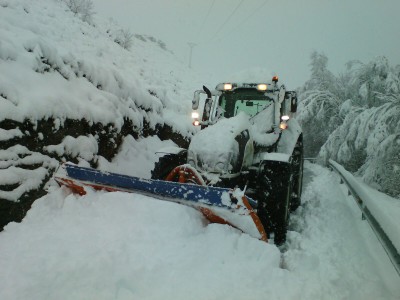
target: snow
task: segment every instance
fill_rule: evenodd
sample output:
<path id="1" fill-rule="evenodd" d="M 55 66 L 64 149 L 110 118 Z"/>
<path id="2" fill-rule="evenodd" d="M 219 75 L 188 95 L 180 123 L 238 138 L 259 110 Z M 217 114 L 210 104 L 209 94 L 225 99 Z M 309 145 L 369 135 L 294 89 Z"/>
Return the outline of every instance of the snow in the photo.
<path id="1" fill-rule="evenodd" d="M 384 251 L 367 223 L 361 219 L 361 215 L 358 207 L 353 200 L 348 198 L 347 192 L 339 188 L 339 179 L 336 174 L 324 168 L 305 162 L 305 181 L 306 187 L 302 193 L 303 205 L 291 217 L 287 246 L 287 250 L 283 255 L 283 266 L 289 270 L 301 283 L 301 294 L 300 299 L 398 299 L 400 292 L 399 278 Z"/>
<path id="2" fill-rule="evenodd" d="M 357 207 L 343 195 L 334 174 L 319 166 L 306 164 L 305 185 L 302 206 L 292 215 L 287 243 L 280 248 L 263 242 L 227 225 L 209 224 L 202 214 L 192 208 L 139 195 L 119 192 L 107 193 L 88 190 L 87 196 L 78 197 L 50 181 L 47 195 L 37 200 L 21 223 L 9 223 L 0 234 L 0 300 L 83 299 L 267 299 L 398 299 L 400 294 L 399 281 L 386 256 L 366 223 L 362 221 Z M 54 129 L 59 128 L 67 118 L 84 118 L 90 123 L 99 122 L 120 127 L 127 116 L 140 128 L 143 115 L 153 125 L 164 122 L 189 137 L 193 131 L 189 114 L 192 92 L 201 86 L 193 72 L 175 61 L 173 55 L 149 39 L 135 36 L 131 51 L 121 48 L 108 33 L 119 30 L 116 25 L 98 20 L 95 26 L 82 22 L 66 9 L 62 1 L 0 0 L 0 121 L 10 117 L 18 121 L 54 118 Z M 45 167 L 56 168 L 59 164 L 56 160 L 18 145 L 0 151 L 0 185 L 11 185 L 23 181 L 19 188 L 10 192 L 1 191 L 0 199 L 17 199 L 25 192 L 38 185 L 47 174 Z M 173 143 L 153 137 L 135 139 L 127 135 L 118 154 L 111 163 L 98 156 L 99 169 L 147 178 L 158 157 L 157 150 L 177 146 Z M 80 165 L 88 166 L 85 160 L 96 156 L 95 136 L 65 137 L 61 144 L 48 146 L 45 150 L 80 157 Z M 383 220 L 384 226 L 394 226 L 399 218 L 393 214 L 391 201 L 377 194 L 384 204 L 380 207 L 391 216 Z M 19 138 L 26 134 L 19 129 L 0 130 L 0 140 Z M 251 74 L 266 74 L 248 81 L 269 82 L 271 74 L 253 71 L 238 75 L 245 82 Z M 23 165 L 42 164 L 38 169 L 28 170 L 18 167 Z M 227 141 L 222 137 L 216 143 Z"/>
<path id="3" fill-rule="evenodd" d="M 356 208 L 349 207 L 349 203 L 337 187 L 338 181 L 330 171 L 316 165 L 306 164 L 306 186 L 303 197 L 304 204 L 292 217 L 287 244 L 279 250 L 275 245 L 262 242 L 227 225 L 209 224 L 199 212 L 186 206 L 158 200 L 141 195 L 119 192 L 107 193 L 88 190 L 88 194 L 82 197 L 75 196 L 64 189 L 52 185 L 48 194 L 35 202 L 22 223 L 10 223 L 0 235 L 0 298 L 5 300 L 34 299 L 239 299 L 353 299 L 396 299 L 400 292 L 399 285 L 386 262 L 386 256 L 367 241 L 374 240 L 373 233 L 367 233 Z M 130 144 L 126 143 L 117 160 L 130 157 L 129 161 L 137 166 L 130 173 L 144 172 L 148 163 L 140 158 L 162 142 L 150 137 L 139 141 L 146 149 L 138 153 L 129 152 Z"/>
<path id="4" fill-rule="evenodd" d="M 66 118 L 77 119 L 85 119 L 89 122 L 99 122 L 103 124 L 112 124 L 117 128 L 121 128 L 124 118 L 128 118 L 141 129 L 143 116 L 153 126 L 158 123 L 166 123 L 174 127 L 185 136 L 189 136 L 193 130 L 190 117 L 190 102 L 193 91 L 201 85 L 196 76 L 180 63 L 172 54 L 161 47 L 156 40 L 147 39 L 137 35 L 132 37 L 132 46 L 129 51 L 123 48 L 114 41 L 111 33 L 120 30 L 115 23 L 98 20 L 94 15 L 94 26 L 84 22 L 69 11 L 64 2 L 48 0 L 35 1 L 35 5 L 26 0 L 5 1 L 0 10 L 0 101 L 0 121 L 11 115 L 14 120 L 22 122 L 26 119 L 33 121 L 57 117 L 61 125 Z M 2 130 L 0 140 L 6 134 Z M 19 132 L 8 132 L 15 135 Z"/>
<path id="5" fill-rule="evenodd" d="M 55 145 L 46 146 L 42 149 L 50 153 L 55 152 L 58 156 L 62 156 L 67 155 L 74 157 L 79 157 L 87 161 L 91 161 L 94 157 L 98 150 L 98 145 L 96 140 L 92 134 L 88 136 L 80 136 L 76 138 L 70 136 L 66 136 L 63 140 L 61 144 Z"/>
<path id="6" fill-rule="evenodd" d="M 330 161 L 345 177 L 352 186 L 356 192 L 364 202 L 364 204 L 369 210 L 378 222 L 399 253 L 400 251 L 400 229 L 399 225 L 400 215 L 400 202 L 396 199 L 388 196 L 370 187 L 359 178 L 355 178 L 352 174 L 347 171 L 340 165 L 333 161 Z"/>
<path id="7" fill-rule="evenodd" d="M 221 120 L 212 126 L 210 126 L 197 133 L 192 139 L 188 151 L 193 154 L 194 159 L 201 157 L 202 170 L 212 172 L 216 170 L 225 171 L 231 170 L 233 166 L 225 166 L 226 161 L 229 163 L 237 161 L 239 153 L 239 146 L 235 139 L 235 137 L 245 130 L 250 128 L 249 116 L 242 112 L 240 112 L 236 117 Z"/>
<path id="8" fill-rule="evenodd" d="M 278 152 L 279 152 L 291 155 L 296 144 L 299 136 L 302 132 L 301 128 L 296 119 L 291 119 L 286 123 L 288 124 L 288 128 L 283 131 L 282 134 L 280 142 L 278 146 Z"/>
<path id="9" fill-rule="evenodd" d="M 11 139 L 21 137 L 23 136 L 23 134 L 19 129 L 15 129 L 5 130 L 0 128 L 0 141 L 10 140 Z"/>
<path id="10" fill-rule="evenodd" d="M 11 201 L 18 202 L 20 197 L 26 192 L 36 189 L 41 183 L 44 178 L 48 175 L 48 170 L 44 167 L 55 168 L 59 165 L 56 160 L 44 155 L 30 151 L 25 146 L 17 145 L 8 148 L 7 150 L 0 150 L 0 185 L 9 185 L 20 184 L 17 188 L 11 191 L 0 191 L 0 198 Z M 34 165 L 39 163 L 42 167 L 32 170 L 20 168 L 21 165 Z"/>
<path id="11" fill-rule="evenodd" d="M 176 147 L 175 143 L 169 140 L 162 141 L 156 136 L 145 138 L 140 138 L 136 140 L 131 136 L 127 136 L 124 140 L 122 147 L 119 153 L 112 163 L 109 162 L 103 158 L 99 157 L 99 170 L 145 178 L 150 178 L 151 176 L 150 171 L 154 168 L 154 164 L 159 160 L 159 156 L 163 156 L 156 153 L 160 149 Z"/>
<path id="12" fill-rule="evenodd" d="M 271 101 L 270 105 L 250 119 L 251 124 L 252 126 L 250 128 L 252 137 L 257 144 L 265 146 L 269 146 L 278 141 L 279 135 L 274 133 L 266 133 L 272 130 L 271 129 L 273 125 L 274 115 L 274 109 L 275 107 Z"/>
<path id="13" fill-rule="evenodd" d="M 19 202 L 19 200 L 15 201 L 15 199 L 20 199 L 22 195 L 26 192 L 34 189 L 41 184 L 48 172 L 45 168 L 41 167 L 34 170 L 27 170 L 17 167 L 11 166 L 5 170 L 0 169 L 0 184 L 5 185 L 11 185 L 21 183 L 23 183 L 13 190 L 11 191 L 6 191 L 0 190 L 0 198 L 5 199 L 11 201 Z"/>
<path id="14" fill-rule="evenodd" d="M 247 129 L 249 129 L 250 139 L 259 145 L 270 146 L 278 140 L 279 135 L 275 133 L 267 133 L 273 126 L 274 105 L 271 105 L 258 114 L 251 118 L 243 112 L 234 117 L 226 119 L 222 119 L 212 126 L 210 126 L 197 133 L 192 139 L 188 150 L 190 155 L 188 156 L 196 160 L 198 156 L 202 158 L 202 170 L 210 172 L 217 172 L 220 170 L 225 170 L 225 166 L 219 166 L 226 161 L 236 161 L 239 154 L 239 147 L 235 139 L 241 132 Z M 283 131 L 278 151 L 285 155 L 279 159 L 287 159 L 287 155 L 291 155 L 296 142 L 301 131 L 298 123 L 294 119 L 288 120 L 288 129 Z M 267 123 L 265 120 L 271 120 Z M 253 152 L 250 153 L 252 158 Z M 231 170 L 234 167 L 230 166 Z"/>

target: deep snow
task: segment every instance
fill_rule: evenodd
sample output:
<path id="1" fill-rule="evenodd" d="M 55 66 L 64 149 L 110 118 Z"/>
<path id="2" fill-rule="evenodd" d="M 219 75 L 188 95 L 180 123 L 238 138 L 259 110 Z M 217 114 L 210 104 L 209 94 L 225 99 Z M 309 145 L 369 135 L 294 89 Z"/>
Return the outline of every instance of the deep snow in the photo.
<path id="1" fill-rule="evenodd" d="M 287 243 L 279 250 L 275 245 L 262 242 L 226 225 L 208 224 L 202 215 L 194 209 L 140 195 L 118 192 L 110 193 L 89 191 L 85 197 L 78 197 L 52 184 L 48 195 L 36 201 L 21 224 L 10 223 L 0 235 L 0 299 L 236 299 L 398 299 L 400 289 L 395 273 L 367 224 L 361 220 L 358 210 L 338 187 L 338 178 L 331 172 L 316 165 L 306 164 L 306 186 L 303 197 L 304 203 L 292 217 Z M 154 150 L 171 144 L 153 137 L 136 141 L 128 140 L 114 163 L 104 164 L 103 169 L 117 168 L 126 174 L 146 176 L 150 175 L 151 162 L 158 158 Z"/>
<path id="2" fill-rule="evenodd" d="M 309 164 L 305 167 L 307 184 L 303 196 L 304 203 L 293 216 L 287 244 L 280 249 L 273 245 L 264 243 L 225 225 L 208 224 L 201 214 L 190 208 L 134 194 L 90 192 L 84 197 L 77 197 L 51 183 L 47 196 L 36 201 L 21 224 L 10 223 L 0 235 L 0 300 L 83 299 L 351 299 L 400 299 L 400 283 L 386 256 L 366 223 L 362 221 L 357 206 L 343 194 L 336 177 L 328 170 Z M 116 30 L 115 25 L 102 23 L 92 26 L 80 21 L 58 1 L 0 0 L 0 96 L 1 119 L 11 116 L 18 120 L 57 116 L 56 129 L 66 117 L 77 118 L 83 117 L 93 122 L 114 122 L 118 127 L 126 115 L 138 121 L 141 113 L 136 110 L 138 104 L 155 111 L 147 117 L 155 123 L 164 120 L 185 135 L 192 130 L 188 116 L 192 91 L 200 87 L 190 71 L 175 62 L 173 55 L 138 38 L 130 52 L 116 44 L 106 32 Z M 173 146 L 172 142 L 162 142 L 156 137 L 136 140 L 127 136 L 118 156 L 111 163 L 99 156 L 100 169 L 148 178 L 160 148 Z M 57 164 L 54 160 L 32 155 L 26 147 L 16 146 L 0 152 L 0 183 L 4 184 L 16 178 L 26 181 L 24 188 L 35 186 L 43 174 L 38 171 L 19 174 L 20 170 L 8 164 L 20 155 L 26 160 L 42 160 L 47 164 Z M 73 139 L 67 137 L 60 145 L 51 145 L 47 150 L 57 153 L 77 151 L 82 159 L 90 159 L 97 152 L 92 136 Z M 0 141 L 22 136 L 22 131 L 1 129 Z M 18 190 L 11 197 L 9 192 L 0 197 L 18 199 Z"/>

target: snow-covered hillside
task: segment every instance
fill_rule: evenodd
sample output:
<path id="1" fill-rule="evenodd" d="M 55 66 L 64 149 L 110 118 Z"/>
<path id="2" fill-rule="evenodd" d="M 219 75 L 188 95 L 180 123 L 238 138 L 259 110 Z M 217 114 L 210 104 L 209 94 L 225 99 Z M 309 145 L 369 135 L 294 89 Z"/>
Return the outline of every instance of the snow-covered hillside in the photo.
<path id="1" fill-rule="evenodd" d="M 91 122 L 111 123 L 119 129 L 126 118 L 132 120 L 135 126 L 142 127 L 144 115 L 151 126 L 164 121 L 185 133 L 189 127 L 182 127 L 189 123 L 182 118 L 190 107 L 190 101 L 193 88 L 194 76 L 174 58 L 173 54 L 142 36 L 133 36 L 132 48 L 128 51 L 114 41 L 114 33 L 121 29 L 113 23 L 99 20 L 92 25 L 84 22 L 70 11 L 63 1 L 49 0 L 34 1 L 18 0 L 14 1 L 3 1 L 0 7 L 1 19 L 1 42 L 0 46 L 1 72 L 0 90 L 2 99 L 1 106 L 1 121 L 12 116 L 14 120 L 22 122 L 27 119 L 33 122 L 56 116 L 61 124 L 66 118 L 85 119 Z M 162 119 L 161 112 L 171 117 Z"/>
<path id="2" fill-rule="evenodd" d="M 45 194 L 44 187 L 61 160 L 89 162 L 95 166 L 104 158 L 111 160 L 128 134 L 136 137 L 156 134 L 163 138 L 172 138 L 179 143 L 190 136 L 193 129 L 190 118 L 190 108 L 193 91 L 201 87 L 200 81 L 184 64 L 178 61 L 162 42 L 154 38 L 137 34 L 130 34 L 131 47 L 123 48 L 118 38 L 123 30 L 112 21 L 105 21 L 94 17 L 90 24 L 83 21 L 68 8 L 66 1 L 52 0 L 31 1 L 27 0 L 1 0 L 0 6 L 0 228 L 9 221 L 22 219 L 33 200 Z"/>

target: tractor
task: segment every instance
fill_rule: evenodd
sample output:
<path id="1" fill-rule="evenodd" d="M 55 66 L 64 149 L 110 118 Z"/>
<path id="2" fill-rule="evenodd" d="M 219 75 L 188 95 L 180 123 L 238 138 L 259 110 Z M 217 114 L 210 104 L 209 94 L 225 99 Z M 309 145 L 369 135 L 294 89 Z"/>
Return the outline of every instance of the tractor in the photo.
<path id="1" fill-rule="evenodd" d="M 192 103 L 193 125 L 200 128 L 193 136 L 187 149 L 179 148 L 160 150 L 162 154 L 151 173 L 152 179 L 171 181 L 242 190 L 245 196 L 256 201 L 255 211 L 265 230 L 269 239 L 273 239 L 275 244 L 280 245 L 285 243 L 290 213 L 301 204 L 303 169 L 303 137 L 301 128 L 295 118 L 297 107 L 297 95 L 295 91 L 287 91 L 284 85 L 278 84 L 278 79 L 275 75 L 270 82 L 244 83 L 237 82 L 219 83 L 213 91 L 204 86 L 202 90 L 195 91 Z M 205 103 L 200 111 L 200 103 Z"/>

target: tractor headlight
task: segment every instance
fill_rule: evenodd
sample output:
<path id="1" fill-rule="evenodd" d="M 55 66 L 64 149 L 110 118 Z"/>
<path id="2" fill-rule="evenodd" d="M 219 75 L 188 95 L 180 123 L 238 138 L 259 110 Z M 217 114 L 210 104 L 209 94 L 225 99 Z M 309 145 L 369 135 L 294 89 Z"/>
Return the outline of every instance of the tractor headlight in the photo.
<path id="1" fill-rule="evenodd" d="M 197 126 L 201 125 L 201 124 L 199 120 L 199 113 L 197 111 L 193 111 L 191 115 L 193 120 L 192 124 L 195 126 Z"/>
<path id="2" fill-rule="evenodd" d="M 262 91 L 266 91 L 267 89 L 267 84 L 258 84 L 257 86 L 257 90 Z"/>
<path id="3" fill-rule="evenodd" d="M 233 87 L 231 83 L 224 83 L 223 88 L 225 90 L 232 90 Z"/>
<path id="4" fill-rule="evenodd" d="M 193 119 L 198 119 L 199 117 L 199 113 L 197 111 L 193 111 L 191 115 Z"/>
<path id="5" fill-rule="evenodd" d="M 291 118 L 287 115 L 283 115 L 281 118 L 281 120 L 286 122 L 287 121 Z"/>
<path id="6" fill-rule="evenodd" d="M 287 129 L 288 127 L 287 123 L 285 122 L 281 122 L 279 126 L 280 129 L 283 130 Z"/>

